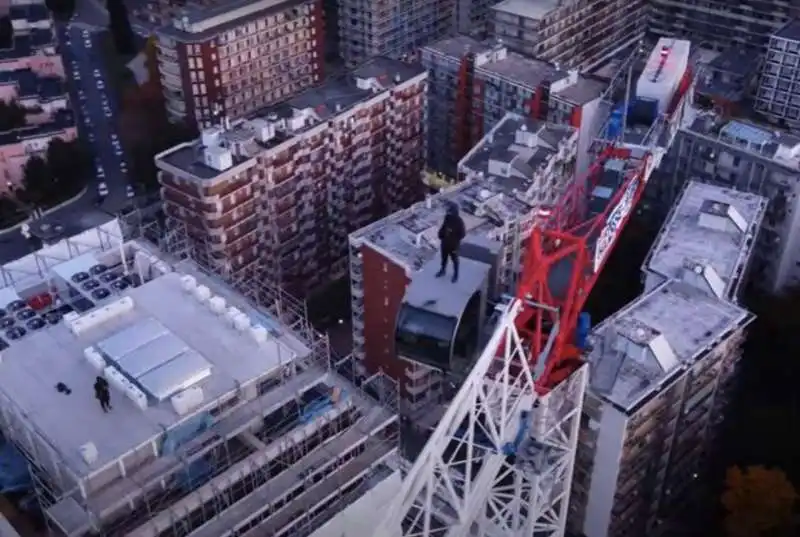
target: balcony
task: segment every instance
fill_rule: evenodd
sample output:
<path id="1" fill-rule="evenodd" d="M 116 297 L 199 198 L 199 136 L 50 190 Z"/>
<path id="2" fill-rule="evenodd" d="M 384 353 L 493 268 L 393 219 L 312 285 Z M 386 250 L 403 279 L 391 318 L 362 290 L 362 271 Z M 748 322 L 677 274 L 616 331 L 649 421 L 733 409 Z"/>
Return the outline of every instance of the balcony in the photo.
<path id="1" fill-rule="evenodd" d="M 182 118 L 186 116 L 186 108 L 184 102 L 172 99 L 165 101 L 165 103 L 168 114 L 173 117 L 178 117 Z"/>
<path id="2" fill-rule="evenodd" d="M 423 394 L 432 390 L 433 387 L 430 383 L 422 381 L 423 382 L 411 383 L 406 383 L 406 390 L 408 394 L 415 397 Z"/>
<path id="3" fill-rule="evenodd" d="M 163 87 L 174 92 L 180 92 L 182 89 L 182 82 L 180 78 L 176 76 L 162 72 L 161 80 Z"/>
<path id="4" fill-rule="evenodd" d="M 416 381 L 429 378 L 434 372 L 434 370 L 418 365 L 413 365 L 405 368 L 405 376 L 412 381 Z"/>

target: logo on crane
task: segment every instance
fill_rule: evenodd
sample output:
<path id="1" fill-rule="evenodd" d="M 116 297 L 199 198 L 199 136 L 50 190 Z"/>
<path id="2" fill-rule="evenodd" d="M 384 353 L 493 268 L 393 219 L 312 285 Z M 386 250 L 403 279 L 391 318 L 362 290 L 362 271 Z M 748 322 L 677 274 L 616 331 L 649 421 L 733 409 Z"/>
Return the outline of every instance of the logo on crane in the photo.
<path id="1" fill-rule="evenodd" d="M 626 189 L 619 202 L 608 216 L 606 223 L 597 240 L 595 246 L 593 267 L 595 272 L 597 272 L 609 252 L 614 240 L 622 226 L 623 222 L 632 209 L 639 180 L 638 175 L 631 180 Z"/>

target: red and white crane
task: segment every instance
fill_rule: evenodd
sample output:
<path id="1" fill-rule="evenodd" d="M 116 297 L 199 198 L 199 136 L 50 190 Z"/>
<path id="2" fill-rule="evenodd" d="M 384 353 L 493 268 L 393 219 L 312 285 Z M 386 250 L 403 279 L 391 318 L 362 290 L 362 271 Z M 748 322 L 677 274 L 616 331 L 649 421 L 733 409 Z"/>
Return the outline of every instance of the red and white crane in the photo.
<path id="1" fill-rule="evenodd" d="M 535 226 L 529 237 L 517 293 L 504 310 L 490 340 L 407 475 L 374 537 L 459 537 L 469 535 L 496 537 L 564 536 L 582 404 L 589 374 L 575 340 L 579 316 L 608 256 L 634 210 L 663 147 L 625 146 L 617 142 L 603 149 L 585 177 L 575 181 L 553 209 L 547 221 Z M 609 172 L 616 175 L 616 186 L 602 209 L 590 214 L 590 201 L 597 186 L 606 186 Z M 670 125 L 670 116 L 662 124 Z"/>

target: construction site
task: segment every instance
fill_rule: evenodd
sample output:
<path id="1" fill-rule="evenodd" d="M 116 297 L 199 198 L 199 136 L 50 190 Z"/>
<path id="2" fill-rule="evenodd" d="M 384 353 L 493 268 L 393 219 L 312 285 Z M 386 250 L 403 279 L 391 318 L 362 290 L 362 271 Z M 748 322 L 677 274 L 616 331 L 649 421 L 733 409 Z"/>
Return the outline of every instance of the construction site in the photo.
<path id="1" fill-rule="evenodd" d="M 202 253 L 185 248 L 184 234 L 174 230 L 156 246 L 143 237 L 164 237 L 159 231 L 133 230 L 116 220 L 61 241 L 2 267 L 0 295 L 0 425 L 5 442 L 0 480 L 4 493 L 22 492 L 25 508 L 40 515 L 53 535 L 217 536 L 222 535 L 340 535 L 342 526 L 367 528 L 399 487 L 400 477 L 395 456 L 399 444 L 396 393 L 393 383 L 378 374 L 356 385 L 347 379 L 347 363 L 331 363 L 327 339 L 309 327 L 303 306 L 277 290 L 260 285 L 256 274 L 235 281 L 204 271 L 192 258 Z M 110 409 L 105 412 L 92 390 L 102 376 L 110 389 Z"/>

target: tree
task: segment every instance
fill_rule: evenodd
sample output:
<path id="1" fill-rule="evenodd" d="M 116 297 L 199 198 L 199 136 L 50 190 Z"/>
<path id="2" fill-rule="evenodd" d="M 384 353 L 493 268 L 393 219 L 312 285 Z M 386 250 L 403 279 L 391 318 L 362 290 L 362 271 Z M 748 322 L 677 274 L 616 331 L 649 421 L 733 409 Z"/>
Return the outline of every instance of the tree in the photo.
<path id="1" fill-rule="evenodd" d="M 76 8 L 76 0 L 45 0 L 46 7 L 53 13 L 54 17 L 60 20 L 67 20 L 71 18 Z"/>
<path id="2" fill-rule="evenodd" d="M 80 142 L 76 140 L 70 141 L 65 141 L 59 138 L 54 138 L 48 145 L 46 157 L 48 169 L 51 179 L 57 190 L 67 195 L 73 194 L 80 190 L 85 184 L 85 180 L 91 169 L 91 159 L 88 153 Z"/>
<path id="3" fill-rule="evenodd" d="M 7 49 L 11 48 L 13 43 L 13 26 L 11 20 L 9 16 L 0 17 L 0 48 Z"/>
<path id="4" fill-rule="evenodd" d="M 42 157 L 35 155 L 29 158 L 23 169 L 23 191 L 17 196 L 24 202 L 37 206 L 41 206 L 54 194 L 53 190 L 54 184 L 46 162 Z"/>
<path id="5" fill-rule="evenodd" d="M 728 470 L 726 477 L 726 489 L 722 497 L 722 502 L 726 511 L 725 526 L 728 537 L 759 537 L 787 535 L 790 530 L 798 496 L 797 491 L 782 471 L 761 466 L 750 466 L 743 470 L 738 467 L 733 467 Z"/>
<path id="6" fill-rule="evenodd" d="M 15 224 L 21 221 L 25 218 L 25 214 L 20 210 L 19 203 L 7 195 L 0 195 L 0 227 L 7 227 Z"/>
<path id="7" fill-rule="evenodd" d="M 23 127 L 26 125 L 26 109 L 15 102 L 10 102 L 0 101 L 0 132 L 3 132 Z"/>
<path id="8" fill-rule="evenodd" d="M 126 6 L 122 0 L 107 0 L 107 8 L 109 16 L 109 29 L 113 37 L 116 49 L 119 54 L 123 56 L 129 56 L 135 54 L 136 50 L 135 41 L 135 36 L 130 23 Z"/>

